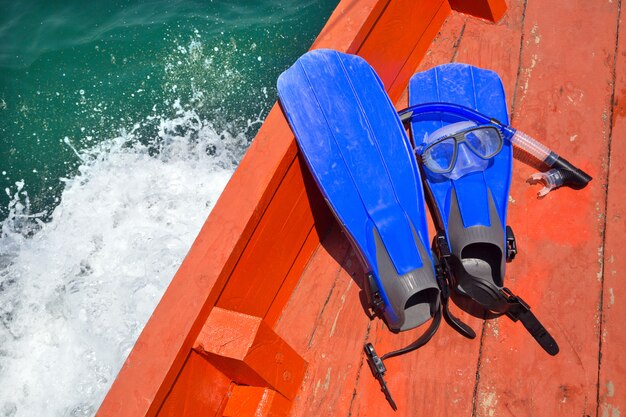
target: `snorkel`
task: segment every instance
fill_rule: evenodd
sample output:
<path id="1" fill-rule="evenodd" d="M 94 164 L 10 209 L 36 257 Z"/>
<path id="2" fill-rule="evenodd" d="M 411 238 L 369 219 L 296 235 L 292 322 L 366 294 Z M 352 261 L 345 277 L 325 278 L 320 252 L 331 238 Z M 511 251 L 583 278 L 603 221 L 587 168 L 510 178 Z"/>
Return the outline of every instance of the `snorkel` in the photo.
<path id="1" fill-rule="evenodd" d="M 538 192 L 538 197 L 544 197 L 552 190 L 562 186 L 567 186 L 574 189 L 583 189 L 593 178 L 559 155 L 528 135 L 508 125 L 502 123 L 495 119 L 467 107 L 455 104 L 438 102 L 439 103 L 427 103 L 411 106 L 398 112 L 402 123 L 408 122 L 414 117 L 432 114 L 447 114 L 480 124 L 492 124 L 499 128 L 505 140 L 509 140 L 517 148 L 546 165 L 548 171 L 534 174 L 527 180 L 532 184 L 541 182 L 545 187 Z"/>

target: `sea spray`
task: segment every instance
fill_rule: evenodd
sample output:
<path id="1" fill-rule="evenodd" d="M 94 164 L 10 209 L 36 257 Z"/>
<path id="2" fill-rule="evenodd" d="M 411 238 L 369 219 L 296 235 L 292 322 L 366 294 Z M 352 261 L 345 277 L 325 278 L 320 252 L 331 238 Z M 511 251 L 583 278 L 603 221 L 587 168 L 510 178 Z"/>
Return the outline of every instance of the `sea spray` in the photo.
<path id="1" fill-rule="evenodd" d="M 3 223 L 0 246 L 0 416 L 90 416 L 94 414 L 142 329 L 177 269 L 247 146 L 245 128 L 237 135 L 217 130 L 197 113 L 174 103 L 175 118 L 153 118 L 158 133 L 150 138 L 138 137 L 139 126 L 80 152 L 81 163 L 75 176 L 65 179 L 65 188 L 58 204 L 45 223 L 40 220 L 46 213 L 30 213 L 28 197 L 19 181 L 10 193 L 10 214 Z"/>
<path id="2" fill-rule="evenodd" d="M 6 29 L 0 35 L 0 149 L 0 416 L 93 416 L 146 322 L 269 108 L 274 104 L 276 76 L 308 49 L 338 0 L 261 1 L 244 7 L 234 2 L 155 1 L 95 2 L 34 0 L 16 3 L 0 13 L 0 21 Z"/>

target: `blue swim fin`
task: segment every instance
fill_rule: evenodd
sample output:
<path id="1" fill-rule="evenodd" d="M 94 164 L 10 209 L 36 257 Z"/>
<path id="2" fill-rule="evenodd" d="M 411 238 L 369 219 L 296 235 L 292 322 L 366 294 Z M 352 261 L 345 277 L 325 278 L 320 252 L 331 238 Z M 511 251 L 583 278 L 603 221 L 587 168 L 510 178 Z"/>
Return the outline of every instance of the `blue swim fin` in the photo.
<path id="1" fill-rule="evenodd" d="M 314 178 L 338 221 L 347 233 L 369 272 L 368 285 L 372 303 L 376 305 L 391 330 L 402 331 L 419 326 L 436 315 L 440 309 L 439 291 L 430 250 L 422 185 L 419 170 L 404 128 L 380 80 L 371 67 L 360 57 L 329 50 L 314 50 L 300 57 L 293 66 L 280 75 L 277 85 L 280 102 L 297 140 L 300 149 Z"/>
<path id="2" fill-rule="evenodd" d="M 431 158 L 435 169 L 451 160 L 467 168 L 460 159 L 464 152 L 477 161 L 477 169 L 468 169 L 457 175 L 431 170 L 424 159 L 424 180 L 425 190 L 432 204 L 439 233 L 435 240 L 435 249 L 449 269 L 450 284 L 459 293 L 469 297 L 486 309 L 507 315 L 515 321 L 519 320 L 546 351 L 552 355 L 558 354 L 558 345 L 532 313 L 526 303 L 503 286 L 506 262 L 514 257 L 516 250 L 512 229 L 506 225 L 506 219 L 511 179 L 513 154 L 511 141 L 500 138 L 502 147 L 498 153 L 484 160 L 476 156 L 481 152 L 469 150 L 476 138 L 469 138 L 463 133 L 475 128 L 465 124 L 469 121 L 451 113 L 415 112 L 411 118 L 412 136 L 416 150 L 424 152 L 431 143 L 442 142 L 454 135 L 454 142 L 447 140 L 447 148 Z M 451 103 L 472 109 L 508 125 L 509 119 L 503 85 L 497 73 L 465 64 L 447 64 L 413 75 L 409 86 L 409 105 L 414 106 L 429 103 Z M 482 143 L 474 144 L 477 149 Z"/>
<path id="3" fill-rule="evenodd" d="M 439 217 L 438 221 L 446 234 L 452 253 L 477 275 L 489 280 L 498 288 L 502 288 L 507 257 L 506 218 L 512 169 L 512 144 L 506 140 L 499 153 L 488 161 L 488 165 L 485 169 L 473 172 L 456 179 L 434 174 L 425 169 L 427 189 L 438 210 Z M 414 75 L 411 79 L 409 89 L 409 100 L 411 105 L 433 102 L 446 102 L 466 106 L 508 124 L 508 114 L 504 90 L 499 76 L 494 72 L 463 64 L 446 64 Z M 460 121 L 448 114 L 435 117 L 431 114 L 426 120 L 413 119 L 411 125 L 415 146 L 419 147 L 426 136 L 445 126 Z M 461 283 L 456 290 L 465 293 Z"/>

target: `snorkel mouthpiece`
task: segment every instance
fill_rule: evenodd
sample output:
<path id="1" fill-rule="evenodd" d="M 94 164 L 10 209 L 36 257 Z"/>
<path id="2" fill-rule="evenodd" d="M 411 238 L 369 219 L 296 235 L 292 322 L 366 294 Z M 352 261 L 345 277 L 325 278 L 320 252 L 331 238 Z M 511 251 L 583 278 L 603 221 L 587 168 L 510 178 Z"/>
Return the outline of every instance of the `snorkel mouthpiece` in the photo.
<path id="1" fill-rule="evenodd" d="M 558 157 L 557 158 L 551 169 L 545 172 L 532 174 L 527 181 L 530 184 L 542 183 L 544 186 L 537 194 L 538 198 L 543 198 L 552 190 L 562 186 L 568 186 L 574 189 L 582 189 L 591 181 L 592 177 L 587 174 L 583 171 L 575 167 L 564 158 Z"/>
<path id="2" fill-rule="evenodd" d="M 564 158 L 551 151 L 544 145 L 540 143 L 528 135 L 516 129 L 511 138 L 511 142 L 520 149 L 547 165 L 550 169 L 546 172 L 534 174 L 526 181 L 531 184 L 543 183 L 544 187 L 537 194 L 539 198 L 543 198 L 552 190 L 562 186 L 567 186 L 574 189 L 583 189 L 593 178 L 580 169 L 576 167 Z"/>
<path id="3" fill-rule="evenodd" d="M 551 169 L 546 172 L 541 172 L 532 174 L 527 180 L 528 183 L 532 185 L 541 183 L 545 186 L 537 193 L 538 198 L 542 198 L 546 196 L 550 191 L 563 185 L 563 178 L 559 170 L 555 169 Z"/>

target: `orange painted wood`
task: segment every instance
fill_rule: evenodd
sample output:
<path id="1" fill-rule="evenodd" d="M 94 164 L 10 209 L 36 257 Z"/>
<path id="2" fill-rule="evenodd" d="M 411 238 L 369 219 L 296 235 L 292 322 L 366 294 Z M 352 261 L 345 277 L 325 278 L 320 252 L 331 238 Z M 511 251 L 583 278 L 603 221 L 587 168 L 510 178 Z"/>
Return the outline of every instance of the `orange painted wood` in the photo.
<path id="1" fill-rule="evenodd" d="M 390 390 L 398 406 L 398 411 L 394 413 L 385 399 L 377 381 L 373 377 L 367 365 L 363 365 L 362 374 L 358 382 L 352 410 L 352 416 L 413 416 L 417 415 L 440 416 L 472 416 L 473 391 L 477 368 L 480 345 L 481 321 L 454 307 L 455 314 L 474 329 L 479 334 L 478 339 L 471 340 L 464 338 L 444 323 L 432 340 L 424 347 L 403 356 L 386 360 L 387 375 L 386 379 Z M 406 346 L 417 338 L 425 330 L 425 326 L 401 334 L 393 335 L 379 319 L 371 329 L 368 341 L 372 342 L 380 354 Z"/>
<path id="2" fill-rule="evenodd" d="M 267 388 L 236 385 L 233 389 L 223 414 L 223 417 L 284 417 L 288 416 L 291 402 L 275 391 Z"/>
<path id="3" fill-rule="evenodd" d="M 186 361 L 181 372 L 178 376 L 176 383 L 164 402 L 158 413 L 158 417 L 190 417 L 194 416 L 203 417 L 220 415 L 226 404 L 225 398 L 230 390 L 231 380 L 197 353 L 192 351 Z"/>
<path id="4" fill-rule="evenodd" d="M 607 185 L 608 195 L 605 219 L 605 244 L 604 249 L 601 348 L 599 383 L 599 395 L 598 416 L 617 416 L 626 414 L 626 358 L 623 351 L 626 346 L 626 327 L 623 322 L 626 315 L 626 260 L 624 246 L 624 238 L 626 231 L 626 161 L 626 104 L 626 27 L 621 16 L 619 30 L 619 43 L 617 47 L 614 92 L 610 134 L 610 159 L 608 163 L 609 172 Z"/>
<path id="5" fill-rule="evenodd" d="M 439 7 L 433 16 L 431 21 L 425 26 L 423 31 L 408 58 L 393 81 L 388 90 L 388 94 L 393 101 L 397 100 L 402 94 L 406 90 L 406 86 L 414 73 L 415 69 L 425 56 L 428 49 L 431 45 L 433 40 L 451 11 L 450 6 L 444 1 Z"/>
<path id="6" fill-rule="evenodd" d="M 391 0 L 343 0 L 339 4 L 318 36 L 310 49 L 329 48 L 336 49 L 343 52 L 355 54 L 364 43 L 370 32 L 375 25 L 383 11 L 389 6 Z M 350 39 L 346 37 L 338 41 L 338 37 L 343 29 L 352 35 Z"/>
<path id="7" fill-rule="evenodd" d="M 319 246 L 307 265 L 293 293 L 274 327 L 275 332 L 298 352 L 302 354 L 310 349 L 310 340 L 318 324 L 319 317 L 334 286 L 342 262 L 347 258 L 351 248 L 349 242 L 344 238 L 339 226 L 335 224 Z M 308 366 L 315 366 L 314 360 Z"/>
<path id="8" fill-rule="evenodd" d="M 291 400 L 295 395 L 299 388 L 307 365 L 301 356 L 272 330 L 261 318 L 233 311 L 215 307 L 212 311 L 194 344 L 193 349 L 204 356 L 222 372 L 238 384 L 265 387 L 269 387 Z"/>
<path id="9" fill-rule="evenodd" d="M 511 198 L 509 222 L 514 228 L 519 242 L 520 254 L 507 270 L 506 284 L 526 300 L 560 345 L 561 351 L 557 357 L 549 357 L 519 324 L 503 318 L 490 322 L 484 338 L 476 399 L 476 416 L 505 415 L 595 415 L 596 410 L 600 325 L 599 320 L 601 281 L 603 218 L 605 197 L 606 165 L 611 97 L 612 69 L 616 36 L 617 5 L 608 2 L 591 4 L 584 1 L 553 1 L 548 8 L 545 2 L 527 1 L 524 13 L 521 59 L 514 95 L 514 124 L 523 131 L 536 137 L 595 177 L 592 183 L 584 190 L 561 189 L 538 201 L 535 196 L 537 189 L 523 182 L 534 169 L 519 163 L 515 163 Z M 481 40 L 464 36 L 458 59 L 463 60 L 484 47 L 484 31 Z M 509 96 L 511 83 L 507 81 Z"/>
<path id="10" fill-rule="evenodd" d="M 442 63 L 453 62 L 455 57 L 458 52 L 458 44 L 464 33 L 466 24 L 468 17 L 462 14 L 452 12 L 445 21 L 432 43 L 427 53 L 419 64 L 416 71 L 421 71 L 429 69 Z M 408 102 L 408 90 L 404 90 L 400 101 L 404 102 Z"/>
<path id="11" fill-rule="evenodd" d="M 529 42 L 529 38 L 524 39 L 525 44 L 522 44 L 522 32 L 524 12 L 524 3 L 520 1 L 510 1 L 508 12 L 498 24 L 490 24 L 471 18 L 466 17 L 460 36 L 453 41 L 458 44 L 451 59 L 452 61 L 469 63 L 476 66 L 496 71 L 502 80 L 511 118 L 515 118 L 513 102 L 518 84 L 518 74 L 520 58 L 520 49 Z M 514 161 L 514 176 L 523 164 Z M 519 184 L 526 185 L 523 180 Z"/>
<path id="12" fill-rule="evenodd" d="M 274 326 L 282 314 L 285 306 L 290 298 L 295 288 L 299 281 L 303 271 L 310 260 L 310 256 L 303 256 L 306 254 L 314 253 L 319 246 L 321 238 L 317 228 L 313 225 L 299 255 L 284 281 L 264 319 L 269 326 Z"/>
<path id="13" fill-rule="evenodd" d="M 387 7 L 368 36 L 366 43 L 358 50 L 358 54 L 368 61 L 377 72 L 387 89 L 392 86 L 413 51 L 419 43 L 429 45 L 436 33 L 427 29 L 442 6 L 449 12 L 448 3 L 444 6 L 445 0 L 397 0 L 393 2 L 393 7 Z M 400 82 L 398 85 L 407 83 L 410 73 L 408 77 L 404 77 L 404 83 Z M 399 95 L 397 91 L 392 100 L 397 100 Z M 432 37 L 423 36 L 426 31 Z"/>
<path id="14" fill-rule="evenodd" d="M 309 363 L 299 395 L 294 399 L 291 416 L 345 416 L 349 414 L 351 401 L 354 394 L 356 380 L 361 368 L 360 359 L 369 321 L 361 301 L 362 296 L 360 287 L 363 271 L 355 254 L 347 240 L 338 229 L 334 228 L 326 238 L 310 262 L 275 328 L 276 332 L 288 341 Z"/>
<path id="15" fill-rule="evenodd" d="M 283 309 L 286 304 L 299 280 L 302 273 L 311 256 L 317 248 L 322 237 L 327 234 L 335 220 L 330 210 L 325 202 L 308 169 L 300 154 L 298 154 L 298 165 L 302 173 L 304 189 L 307 195 L 307 200 L 312 203 L 310 208 L 312 213 L 314 222 L 311 226 L 308 234 L 279 289 L 276 291 L 275 296 L 267 312 L 264 316 L 265 322 L 270 326 L 274 325 L 282 313 Z M 306 224 L 299 224 L 298 227 L 301 228 Z"/>
<path id="16" fill-rule="evenodd" d="M 143 331 L 99 409 L 97 416 L 132 416 L 155 415 L 181 369 L 195 339 L 267 206 L 296 154 L 296 145 L 288 125 L 278 106 L 274 106 L 249 149 L 203 227 L 164 296 Z M 338 6 L 323 33 L 325 37 L 316 43 L 316 47 L 330 47 L 344 51 L 353 46 L 355 38 L 366 38 L 361 34 L 370 30 L 366 25 L 370 12 L 380 10 L 380 0 L 342 1 Z"/>
<path id="17" fill-rule="evenodd" d="M 304 171 L 299 158 L 295 158 L 280 185 L 237 264 L 216 305 L 219 307 L 261 317 L 265 316 L 299 254 L 316 218 L 320 227 L 328 226 L 330 219 L 330 214 L 308 171 Z M 301 274 L 304 265 L 301 261 L 300 268 L 294 269 L 294 274 Z M 307 176 L 308 190 L 304 186 L 305 182 L 303 173 Z M 309 259 L 311 252 L 304 254 L 302 258 Z"/>
<path id="18" fill-rule="evenodd" d="M 492 22 L 498 22 L 504 15 L 507 10 L 507 6 L 505 0 L 478 0 L 474 1 L 460 0 L 448 0 L 452 9 L 462 13 L 473 15 L 473 16 L 488 20 Z M 512 0 L 510 3 L 514 3 Z"/>

